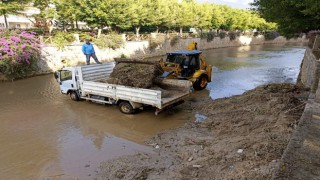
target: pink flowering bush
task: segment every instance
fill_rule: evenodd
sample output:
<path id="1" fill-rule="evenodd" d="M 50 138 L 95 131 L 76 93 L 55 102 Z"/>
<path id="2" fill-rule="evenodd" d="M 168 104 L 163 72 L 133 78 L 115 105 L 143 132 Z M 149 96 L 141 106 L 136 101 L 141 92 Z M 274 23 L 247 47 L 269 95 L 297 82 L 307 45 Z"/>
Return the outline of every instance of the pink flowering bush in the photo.
<path id="1" fill-rule="evenodd" d="M 37 70 L 37 63 L 40 57 L 41 51 L 41 43 L 34 33 L 23 31 L 18 31 L 0 30 L 0 73 L 2 73 L 9 79 L 15 79 L 24 77 L 29 75 Z"/>

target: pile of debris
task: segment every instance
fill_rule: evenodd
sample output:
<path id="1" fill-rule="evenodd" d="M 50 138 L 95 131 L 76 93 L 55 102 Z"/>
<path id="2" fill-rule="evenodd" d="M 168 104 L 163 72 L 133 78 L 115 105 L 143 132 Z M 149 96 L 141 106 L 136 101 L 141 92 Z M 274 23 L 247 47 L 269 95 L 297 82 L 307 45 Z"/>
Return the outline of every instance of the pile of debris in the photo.
<path id="1" fill-rule="evenodd" d="M 153 61 L 134 59 L 116 59 L 116 63 L 117 63 L 112 73 L 108 82 L 109 83 L 128 86 L 140 88 L 144 88 L 149 89 L 153 87 L 154 83 L 153 84 L 154 79 L 162 75 L 163 71 L 160 65 L 157 61 Z"/>
<path id="2" fill-rule="evenodd" d="M 104 179 L 223 179 L 271 179 L 272 174 L 279 165 L 280 159 L 299 120 L 305 106 L 304 100 L 307 98 L 309 93 L 303 88 L 290 84 L 270 84 L 258 87 L 239 96 L 214 100 L 206 98 L 191 100 L 180 107 L 186 110 L 193 110 L 193 112 L 201 114 L 205 117 L 203 121 L 199 121 L 187 123 L 185 126 L 164 132 L 149 140 L 145 144 L 152 145 L 157 153 L 151 154 L 140 153 L 135 155 L 126 156 L 107 162 L 101 164 L 100 171 L 98 177 Z"/>

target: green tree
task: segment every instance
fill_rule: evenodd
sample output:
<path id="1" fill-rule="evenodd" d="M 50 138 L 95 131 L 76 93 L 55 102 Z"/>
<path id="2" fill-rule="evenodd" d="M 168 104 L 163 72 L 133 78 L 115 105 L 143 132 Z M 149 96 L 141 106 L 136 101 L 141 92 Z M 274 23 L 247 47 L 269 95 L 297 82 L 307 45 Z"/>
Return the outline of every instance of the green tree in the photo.
<path id="1" fill-rule="evenodd" d="M 147 16 L 146 24 L 150 26 L 155 26 L 156 28 L 156 33 L 160 32 L 159 31 L 159 28 L 166 25 L 173 20 L 170 9 L 170 7 L 173 3 L 173 1 L 171 0 L 147 0 L 147 4 L 146 7 L 148 12 L 149 12 Z"/>
<path id="2" fill-rule="evenodd" d="M 206 28 L 207 29 L 208 29 L 212 27 L 212 18 L 213 18 L 212 14 L 212 10 L 210 4 L 206 3 L 202 4 L 197 4 L 193 7 L 195 8 L 194 11 L 194 27 L 199 28 L 202 35 L 202 30 Z"/>
<path id="3" fill-rule="evenodd" d="M 74 21 L 76 24 L 76 28 L 79 29 L 78 22 L 79 21 L 81 16 L 82 16 L 82 12 L 80 8 L 81 2 L 78 0 L 55 0 L 55 5 L 57 13 L 58 19 L 63 25 L 64 26 L 67 24 L 72 24 L 73 27 L 74 25 Z"/>
<path id="4" fill-rule="evenodd" d="M 222 19 L 221 17 L 222 21 L 222 22 L 219 28 L 222 29 L 226 30 L 230 30 L 232 25 L 234 22 L 233 23 L 234 18 L 232 18 L 234 15 L 233 9 L 232 9 L 228 6 L 224 5 L 220 5 L 219 8 L 221 13 Z"/>
<path id="5" fill-rule="evenodd" d="M 211 28 L 215 29 L 219 29 L 225 21 L 225 17 L 223 17 L 223 13 L 222 8 L 220 8 L 221 6 L 215 4 L 211 4 L 211 16 L 212 14 L 211 23 Z"/>
<path id="6" fill-rule="evenodd" d="M 135 29 L 137 38 L 138 36 L 139 38 L 139 33 L 141 26 L 147 25 L 148 14 L 151 13 L 147 7 L 148 7 L 146 2 L 148 1 L 146 0 L 135 0 L 131 3 L 130 4 L 129 16 L 131 19 L 131 24 Z"/>
<path id="7" fill-rule="evenodd" d="M 296 1 L 288 0 L 253 0 L 255 1 L 251 4 L 253 9 L 259 12 L 266 20 L 276 22 L 279 26 L 279 31 L 285 35 L 289 36 L 295 33 L 304 32 L 314 29 L 320 28 L 320 2 L 317 0 L 300 0 Z"/>
<path id="8" fill-rule="evenodd" d="M 54 19 L 56 11 L 55 10 L 54 4 L 54 0 L 33 0 L 33 6 L 39 9 L 40 9 L 40 14 L 35 15 L 35 17 L 42 19 Z"/>
<path id="9" fill-rule="evenodd" d="M 103 10 L 110 9 L 110 2 L 106 0 L 97 0 L 93 1 L 89 0 L 78 0 L 79 2 L 79 10 L 83 13 L 79 14 L 79 20 L 86 22 L 89 26 L 93 28 L 95 27 L 102 28 L 110 24 L 109 19 L 109 15 L 107 11 L 105 11 Z"/>
<path id="10" fill-rule="evenodd" d="M 10 14 L 18 14 L 22 12 L 20 11 L 23 11 L 31 1 L 32 0 L 4 0 L 0 1 L 0 15 L 3 16 L 4 16 L 5 23 L 5 27 L 8 28 L 9 28 L 7 20 L 7 15 Z"/>
<path id="11" fill-rule="evenodd" d="M 195 19 L 194 8 L 193 8 L 195 4 L 192 0 L 192 2 L 187 1 L 183 1 L 179 3 L 175 2 L 173 5 L 174 10 L 172 14 L 174 18 L 172 24 L 180 29 L 180 35 L 182 35 L 184 26 L 185 27 L 190 27 L 195 25 Z"/>

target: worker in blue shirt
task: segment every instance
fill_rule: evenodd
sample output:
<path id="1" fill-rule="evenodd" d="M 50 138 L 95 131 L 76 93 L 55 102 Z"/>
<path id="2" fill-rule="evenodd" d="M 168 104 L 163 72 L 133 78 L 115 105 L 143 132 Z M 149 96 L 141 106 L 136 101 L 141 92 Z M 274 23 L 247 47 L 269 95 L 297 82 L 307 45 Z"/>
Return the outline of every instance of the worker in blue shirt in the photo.
<path id="1" fill-rule="evenodd" d="M 86 58 L 86 64 L 89 65 L 90 65 L 90 58 L 92 57 L 95 61 L 97 64 L 101 64 L 101 62 L 99 62 L 97 57 L 96 56 L 95 51 L 93 45 L 89 42 L 92 41 L 88 38 L 87 37 L 86 42 L 87 43 L 83 44 L 82 48 L 82 52 L 85 54 Z"/>

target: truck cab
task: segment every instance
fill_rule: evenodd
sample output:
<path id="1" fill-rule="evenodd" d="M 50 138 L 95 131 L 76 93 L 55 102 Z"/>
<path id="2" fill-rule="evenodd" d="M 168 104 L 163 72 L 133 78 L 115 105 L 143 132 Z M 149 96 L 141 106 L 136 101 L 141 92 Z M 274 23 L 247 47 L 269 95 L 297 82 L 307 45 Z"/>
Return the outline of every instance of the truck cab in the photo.
<path id="1" fill-rule="evenodd" d="M 65 67 L 60 70 L 55 72 L 54 75 L 55 78 L 58 83 L 59 83 L 60 87 L 60 91 L 63 95 L 64 94 L 70 95 L 71 99 L 75 100 L 79 100 L 79 88 L 76 76 L 75 77 L 76 71 L 76 69 L 72 67 Z"/>

